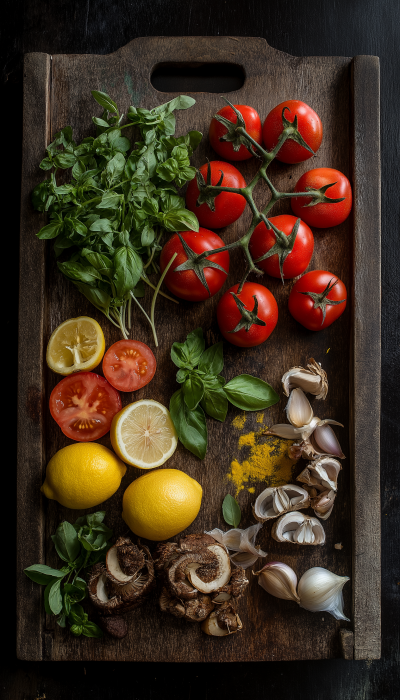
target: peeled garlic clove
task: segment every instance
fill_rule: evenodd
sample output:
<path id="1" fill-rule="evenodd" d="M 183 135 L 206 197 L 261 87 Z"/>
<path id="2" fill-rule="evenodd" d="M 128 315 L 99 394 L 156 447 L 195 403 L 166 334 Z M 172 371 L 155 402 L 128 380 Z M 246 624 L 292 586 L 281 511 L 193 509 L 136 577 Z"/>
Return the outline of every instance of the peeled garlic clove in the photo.
<path id="1" fill-rule="evenodd" d="M 344 615 L 343 608 L 343 595 L 342 590 L 344 585 L 350 578 L 338 576 L 326 569 L 319 567 L 315 567 L 308 570 L 301 578 L 298 585 L 298 594 L 300 598 L 300 606 L 312 612 L 328 612 L 336 618 L 334 619 L 350 620 Z"/>
<path id="2" fill-rule="evenodd" d="M 319 422 L 312 434 L 311 440 L 310 440 L 313 447 L 322 454 L 329 455 L 343 459 L 345 456 L 342 451 L 341 447 L 334 432 L 328 423 L 337 425 L 341 425 L 341 424 L 331 420 L 327 420 Z"/>
<path id="3" fill-rule="evenodd" d="M 297 428 L 301 428 L 309 424 L 313 417 L 313 411 L 307 398 L 301 388 L 294 388 L 291 392 L 286 408 L 287 417 L 290 423 Z"/>
<path id="4" fill-rule="evenodd" d="M 300 366 L 292 368 L 282 376 L 282 382 L 284 391 L 287 397 L 290 391 L 295 388 L 300 388 L 306 393 L 310 393 L 316 396 L 317 399 L 325 399 L 328 391 L 328 384 L 326 372 L 321 367 L 313 358 L 309 358 L 308 370 Z"/>
<path id="5" fill-rule="evenodd" d="M 295 511 L 296 512 L 290 512 L 282 516 L 274 525 L 271 532 L 272 537 L 279 542 L 290 542 L 298 544 L 316 545 L 325 543 L 325 533 L 321 524 L 317 519 Z"/>
<path id="6" fill-rule="evenodd" d="M 319 493 L 316 497 L 311 499 L 311 506 L 313 509 L 315 514 L 321 519 L 326 520 L 331 514 L 336 496 L 335 490 L 326 490 L 321 493 Z"/>
<path id="7" fill-rule="evenodd" d="M 314 431 L 317 426 L 322 422 L 318 417 L 313 417 L 309 423 L 303 427 L 297 428 L 291 425 L 285 424 L 276 424 L 269 429 L 263 434 L 270 435 L 275 435 L 285 439 L 296 440 L 300 438 L 305 441 Z"/>
<path id="8" fill-rule="evenodd" d="M 309 497 L 306 490 L 296 485 L 291 484 L 287 484 L 281 487 L 270 487 L 266 489 L 259 495 L 254 504 L 253 509 L 254 517 L 261 523 L 276 517 L 285 512 L 309 507 Z"/>
<path id="9" fill-rule="evenodd" d="M 240 545 L 242 530 L 237 528 L 231 529 L 225 532 L 217 528 L 213 529 L 215 530 L 209 531 L 205 531 L 205 534 L 207 534 L 214 538 L 215 540 L 229 549 L 235 551 L 240 551 Z"/>
<path id="10" fill-rule="evenodd" d="M 258 532 L 262 526 L 261 521 L 244 530 L 236 528 L 224 532 L 217 528 L 205 534 L 210 535 L 229 550 L 237 553 L 229 556 L 232 563 L 245 569 L 251 566 L 256 562 L 258 558 L 268 556 L 262 549 L 255 547 L 255 540 Z"/>
<path id="11" fill-rule="evenodd" d="M 259 576 L 258 583 L 265 590 L 272 595 L 281 599 L 299 602 L 299 597 L 296 592 L 297 581 L 297 577 L 292 568 L 281 562 L 269 562 L 259 571 L 253 574 Z"/>

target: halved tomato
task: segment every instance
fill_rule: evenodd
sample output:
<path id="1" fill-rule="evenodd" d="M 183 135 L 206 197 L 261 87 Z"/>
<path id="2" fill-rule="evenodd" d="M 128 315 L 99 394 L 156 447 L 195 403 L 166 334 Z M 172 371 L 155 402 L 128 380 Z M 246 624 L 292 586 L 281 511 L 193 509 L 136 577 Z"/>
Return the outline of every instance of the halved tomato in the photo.
<path id="1" fill-rule="evenodd" d="M 49 407 L 52 416 L 66 436 L 77 441 L 91 441 L 99 439 L 109 431 L 113 417 L 120 411 L 122 405 L 120 395 L 103 376 L 90 372 L 82 372 L 67 377 L 58 383 L 50 395 Z"/>
<path id="2" fill-rule="evenodd" d="M 128 392 L 138 390 L 150 382 L 154 375 L 156 370 L 156 359 L 150 348 L 145 344 L 139 341 L 128 339 L 116 342 L 106 352 L 103 359 L 103 373 L 112 386 L 121 391 Z"/>

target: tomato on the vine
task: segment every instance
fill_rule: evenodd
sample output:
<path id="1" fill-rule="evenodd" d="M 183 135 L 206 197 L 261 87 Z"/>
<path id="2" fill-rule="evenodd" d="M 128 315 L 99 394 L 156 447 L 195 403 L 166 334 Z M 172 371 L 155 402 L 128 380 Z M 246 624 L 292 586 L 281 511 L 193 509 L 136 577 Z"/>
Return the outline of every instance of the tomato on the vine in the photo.
<path id="1" fill-rule="evenodd" d="M 330 168 L 317 168 L 304 173 L 295 185 L 294 192 L 303 192 L 310 188 L 316 190 L 331 185 L 322 193 L 323 202 L 310 206 L 306 206 L 312 201 L 312 197 L 297 197 L 291 198 L 291 204 L 293 212 L 308 224 L 320 228 L 329 228 L 340 224 L 349 216 L 352 206 L 352 189 L 348 178 L 338 170 Z M 337 199 L 344 198 L 339 202 L 329 202 L 324 198 Z"/>
<path id="2" fill-rule="evenodd" d="M 218 155 L 228 160 L 241 161 L 251 158 L 254 154 L 245 146 L 246 140 L 235 133 L 235 128 L 238 118 L 234 110 L 231 106 L 227 105 L 218 111 L 216 116 L 211 121 L 209 132 L 209 139 L 212 147 Z M 241 114 L 247 132 L 258 144 L 262 145 L 262 127 L 260 117 L 255 109 L 247 105 L 233 105 Z M 230 128 L 226 122 L 230 122 L 234 125 Z"/>
<path id="3" fill-rule="evenodd" d="M 346 307 L 347 293 L 344 283 L 335 275 L 327 271 L 316 270 L 307 273 L 295 283 L 290 293 L 288 305 L 290 313 L 300 323 L 309 330 L 318 331 L 328 327 L 343 313 Z"/>
<path id="4" fill-rule="evenodd" d="M 189 182 L 186 194 L 186 207 L 197 215 L 200 226 L 216 229 L 230 225 L 242 215 L 246 205 L 246 201 L 242 194 L 227 192 L 222 192 L 215 197 L 207 195 L 202 197 L 196 177 Z M 204 164 L 199 170 L 204 182 L 208 184 L 207 176 L 210 165 L 211 179 L 209 184 L 235 188 L 242 188 L 247 185 L 241 173 L 232 164 L 221 161 L 213 161 L 208 164 Z M 208 206 L 214 207 L 214 211 Z M 220 183 L 222 172 L 223 177 Z M 196 205 L 199 199 L 200 204 Z"/>
<path id="5" fill-rule="evenodd" d="M 168 272 L 164 280 L 168 289 L 178 297 L 190 301 L 202 301 L 217 293 L 224 283 L 229 269 L 229 252 L 225 251 L 213 254 L 203 259 L 200 263 L 196 262 L 196 256 L 206 251 L 223 247 L 225 244 L 219 236 L 211 231 L 200 227 L 199 232 L 188 231 L 173 235 L 163 247 L 160 257 L 160 265 L 162 273 L 173 255 L 177 252 L 177 256 Z M 183 266 L 187 269 L 176 271 L 178 266 Z"/>
<path id="6" fill-rule="evenodd" d="M 282 111 L 286 107 L 284 115 L 287 120 L 292 123 L 297 116 L 298 126 L 298 130 L 301 136 L 314 153 L 318 150 L 322 142 L 323 130 L 322 123 L 319 117 L 313 109 L 303 102 L 298 100 L 286 100 L 275 107 L 268 115 L 265 120 L 263 127 L 263 140 L 267 150 L 270 151 L 274 149 L 284 128 L 282 117 Z M 300 144 L 289 138 L 280 149 L 276 157 L 280 161 L 285 163 L 294 164 L 304 161 L 312 157 L 313 154 Z"/>
<path id="7" fill-rule="evenodd" d="M 67 437 L 77 441 L 91 441 L 96 440 L 103 436 L 109 431 L 113 417 L 121 410 L 122 405 L 119 393 L 104 377 L 92 372 L 81 372 L 66 377 L 57 384 L 51 393 L 49 403 L 50 413 L 61 429 Z"/>
<path id="8" fill-rule="evenodd" d="M 220 299 L 217 309 L 217 320 L 221 333 L 226 340 L 239 347 L 254 347 L 264 342 L 270 335 L 276 326 L 278 318 L 278 308 L 275 298 L 267 288 L 257 283 L 245 282 L 241 292 L 237 294 L 239 285 L 234 285 Z"/>
<path id="9" fill-rule="evenodd" d="M 303 273 L 309 265 L 314 250 L 314 239 L 312 231 L 304 222 L 300 221 L 296 231 L 297 218 L 291 215 L 280 215 L 269 218 L 270 222 L 288 238 L 288 242 L 282 241 L 272 229 L 268 229 L 264 222 L 257 225 L 250 239 L 249 248 L 251 255 L 257 266 L 273 277 L 281 277 L 280 262 L 282 267 L 283 277 L 289 279 L 293 278 Z M 273 249 L 275 253 L 261 261 L 257 260 Z"/>
<path id="10" fill-rule="evenodd" d="M 105 377 L 115 389 L 126 392 L 135 391 L 143 387 L 149 383 L 155 374 L 156 368 L 156 360 L 154 355 L 150 348 L 142 342 L 131 339 L 125 339 L 116 342 L 108 349 L 104 356 L 102 366 Z"/>

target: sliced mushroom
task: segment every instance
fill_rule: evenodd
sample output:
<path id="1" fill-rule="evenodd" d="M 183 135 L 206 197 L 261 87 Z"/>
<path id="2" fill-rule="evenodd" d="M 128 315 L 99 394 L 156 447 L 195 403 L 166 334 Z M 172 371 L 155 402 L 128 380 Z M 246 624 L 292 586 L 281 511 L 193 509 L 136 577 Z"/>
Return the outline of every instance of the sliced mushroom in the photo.
<path id="1" fill-rule="evenodd" d="M 293 484 L 287 484 L 280 487 L 270 487 L 264 490 L 257 498 L 253 506 L 253 513 L 256 520 L 262 523 L 278 516 L 286 512 L 293 511 L 309 507 L 309 495 L 305 489 Z"/>
<path id="2" fill-rule="evenodd" d="M 181 552 L 193 552 L 201 550 L 215 544 L 215 539 L 207 533 L 202 533 L 198 534 L 191 534 L 179 539 L 179 548 Z"/>
<path id="3" fill-rule="evenodd" d="M 207 619 L 202 624 L 201 629 L 207 634 L 211 636 L 227 636 L 241 630 L 242 628 L 242 623 L 238 615 L 230 603 L 223 603 L 219 609 L 211 613 Z"/>
<path id="4" fill-rule="evenodd" d="M 229 583 L 219 589 L 217 593 L 213 595 L 212 599 L 214 603 L 221 604 L 230 600 L 233 598 L 237 600 L 243 595 L 249 582 L 246 576 L 244 569 L 237 565 L 232 572 L 230 578 Z"/>
<path id="5" fill-rule="evenodd" d="M 213 565 L 204 567 L 198 562 L 189 563 L 185 569 L 187 577 L 192 585 L 200 592 L 206 594 L 214 592 L 227 584 L 231 575 L 231 569 L 229 556 L 225 547 L 216 543 L 207 547 L 207 551 L 213 554 L 217 561 L 217 568 Z"/>
<path id="6" fill-rule="evenodd" d="M 195 569 L 201 567 L 201 572 L 204 577 L 209 579 L 214 578 L 217 573 L 219 564 L 217 556 L 207 548 L 196 552 L 190 552 L 183 554 L 170 565 L 167 572 L 168 588 L 172 595 L 185 600 L 196 598 L 198 594 L 197 588 L 192 582 L 189 575 L 190 570 L 188 566 L 192 565 Z M 201 592 L 207 593 L 207 590 Z"/>
<path id="7" fill-rule="evenodd" d="M 97 609 L 101 611 L 104 614 L 110 615 L 116 612 L 120 606 L 120 602 L 115 594 L 111 583 L 106 575 L 106 570 L 104 566 L 100 564 L 96 564 L 92 568 L 90 577 L 88 583 L 88 590 L 90 599 Z"/>
<path id="8" fill-rule="evenodd" d="M 159 543 L 155 551 L 154 558 L 154 563 L 156 570 L 162 570 L 166 568 L 171 562 L 179 556 L 177 543 L 168 542 L 166 543 Z"/>
<path id="9" fill-rule="evenodd" d="M 136 576 L 139 570 L 143 568 L 145 564 L 145 556 L 143 550 L 141 550 L 127 538 L 119 538 L 114 546 L 109 549 L 106 556 L 106 566 L 108 578 L 114 583 L 118 585 L 123 585 L 133 580 Z"/>
<path id="10" fill-rule="evenodd" d="M 272 537 L 279 542 L 290 542 L 298 544 L 316 545 L 325 543 L 325 533 L 321 523 L 315 518 L 303 514 L 299 512 L 289 512 L 282 516 L 274 525 L 271 532 Z"/>
<path id="11" fill-rule="evenodd" d="M 183 617 L 188 620 L 198 622 L 203 620 L 212 612 L 215 606 L 208 595 L 199 595 L 198 598 L 190 600 L 180 600 L 172 596 L 169 592 L 166 587 L 163 587 L 159 602 L 161 611 L 165 612 L 169 612 L 178 618 Z"/>

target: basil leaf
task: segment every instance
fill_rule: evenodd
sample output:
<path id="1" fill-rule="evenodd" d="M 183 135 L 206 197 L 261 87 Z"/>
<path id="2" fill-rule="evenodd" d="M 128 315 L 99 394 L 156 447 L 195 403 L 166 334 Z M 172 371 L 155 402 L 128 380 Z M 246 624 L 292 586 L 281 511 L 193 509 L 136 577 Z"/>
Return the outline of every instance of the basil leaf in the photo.
<path id="1" fill-rule="evenodd" d="M 87 515 L 86 518 L 87 525 L 92 528 L 95 528 L 102 523 L 103 523 L 105 516 L 105 511 L 98 511 L 98 512 L 91 514 Z"/>
<path id="2" fill-rule="evenodd" d="M 24 569 L 24 573 L 33 581 L 42 585 L 48 584 L 53 579 L 61 579 L 65 577 L 66 573 L 59 570 L 54 569 L 45 565 L 37 564 Z"/>
<path id="3" fill-rule="evenodd" d="M 81 283 L 76 281 L 72 281 L 79 290 L 96 308 L 104 313 L 108 316 L 111 300 L 111 296 L 101 289 L 91 287 L 86 284 Z"/>
<path id="4" fill-rule="evenodd" d="M 235 528 L 237 528 L 240 522 L 241 518 L 241 510 L 239 505 L 235 498 L 228 494 L 227 494 L 223 502 L 222 506 L 223 516 L 226 523 L 233 526 Z"/>
<path id="5" fill-rule="evenodd" d="M 117 152 L 112 159 L 108 162 L 104 172 L 110 185 L 116 180 L 120 177 L 124 170 L 125 164 L 125 157 L 119 152 Z"/>
<path id="6" fill-rule="evenodd" d="M 97 204 L 97 209 L 113 209 L 117 208 L 121 200 L 121 196 L 116 193 L 111 191 L 112 192 L 105 192 L 102 197 L 101 202 Z M 95 228 L 91 230 L 96 230 Z"/>
<path id="7" fill-rule="evenodd" d="M 65 521 L 58 526 L 55 535 L 50 536 L 61 559 L 67 562 L 73 562 L 79 554 L 80 550 L 80 546 L 76 531 L 72 525 L 69 522 Z"/>
<path id="8" fill-rule="evenodd" d="M 251 375 L 243 374 L 234 378 L 223 387 L 229 401 L 234 405 L 242 410 L 249 411 L 254 411 L 264 409 L 276 404 L 279 400 L 279 396 L 270 385 L 258 378 Z"/>
<path id="9" fill-rule="evenodd" d="M 41 240 L 52 239 L 59 235 L 63 227 L 63 224 L 59 222 L 52 222 L 41 229 L 36 235 Z"/>
<path id="10" fill-rule="evenodd" d="M 67 169 L 73 166 L 77 160 L 77 157 L 71 153 L 62 152 L 55 156 L 54 160 L 54 164 L 58 167 L 62 169 Z"/>
<path id="11" fill-rule="evenodd" d="M 61 586 L 61 579 L 59 579 L 54 582 L 49 591 L 48 598 L 48 605 L 50 609 L 53 613 L 57 615 L 61 612 L 63 605 L 62 597 L 60 588 Z"/>
<path id="12" fill-rule="evenodd" d="M 63 274 L 70 279 L 75 280 L 86 283 L 92 283 L 96 281 L 102 279 L 101 274 L 94 268 L 90 266 L 86 266 L 80 263 L 76 262 L 67 262 L 63 263 L 57 262 L 58 267 Z"/>
<path id="13" fill-rule="evenodd" d="M 199 231 L 199 223 L 195 214 L 185 210 L 173 210 L 166 213 L 163 218 L 163 224 L 166 229 L 174 231 L 187 231 L 188 229 L 194 231 Z"/>
<path id="14" fill-rule="evenodd" d="M 200 459 L 204 459 L 207 448 L 207 427 L 204 412 L 199 405 L 195 410 L 191 411 L 186 406 L 182 390 L 180 389 L 172 395 L 170 402 L 170 410 L 171 416 L 180 440 L 185 447 Z"/>
<path id="15" fill-rule="evenodd" d="M 75 635 L 75 636 L 79 636 L 81 635 L 83 630 L 83 626 L 81 625 L 73 624 L 70 628 L 71 633 Z"/>
<path id="16" fill-rule="evenodd" d="M 65 628 L 66 626 L 66 615 L 65 613 L 61 613 L 61 614 L 57 620 L 57 623 L 60 627 Z"/>
<path id="17" fill-rule="evenodd" d="M 88 617 L 84 610 L 82 606 L 76 603 L 71 606 L 71 610 L 68 618 L 70 623 L 84 623 L 87 621 Z"/>
<path id="18" fill-rule="evenodd" d="M 202 328 L 198 328 L 188 334 L 186 341 L 183 343 L 173 343 L 171 350 L 171 358 L 175 365 L 181 368 L 186 368 L 193 369 L 198 363 L 204 351 L 205 344 Z"/>
<path id="19" fill-rule="evenodd" d="M 100 91 L 93 90 L 91 93 L 96 102 L 109 112 L 119 114 L 118 109 L 116 103 L 105 93 Z"/>
<path id="20" fill-rule="evenodd" d="M 104 635 L 101 629 L 94 623 L 90 621 L 88 621 L 83 625 L 82 630 L 82 635 L 87 637 L 100 638 Z"/>
<path id="21" fill-rule="evenodd" d="M 81 580 L 77 579 L 74 584 L 64 584 L 64 594 L 69 596 L 69 601 L 73 603 L 81 602 L 86 596 L 86 584 L 82 585 Z M 69 611 L 66 612 L 69 614 Z M 65 601 L 64 604 L 65 607 Z"/>
<path id="22" fill-rule="evenodd" d="M 223 343 L 219 342 L 211 346 L 203 352 L 198 365 L 198 369 L 204 372 L 209 375 L 218 375 L 222 370 L 224 365 L 223 354 Z"/>
<path id="23" fill-rule="evenodd" d="M 112 228 L 110 220 L 106 218 L 102 219 L 97 219 L 90 227 L 90 231 L 100 232 L 104 233 L 113 232 L 113 228 Z"/>
<path id="24" fill-rule="evenodd" d="M 198 405 L 203 397 L 204 393 L 204 386 L 203 382 L 199 376 L 191 372 L 184 382 L 183 387 L 183 391 L 185 403 L 189 410 L 194 410 Z"/>
<path id="25" fill-rule="evenodd" d="M 201 405 L 205 412 L 213 418 L 222 422 L 225 420 L 228 408 L 228 402 L 224 390 L 221 386 L 219 379 L 216 377 L 212 379 L 205 381 L 204 385 L 205 387 L 204 394 Z"/>

